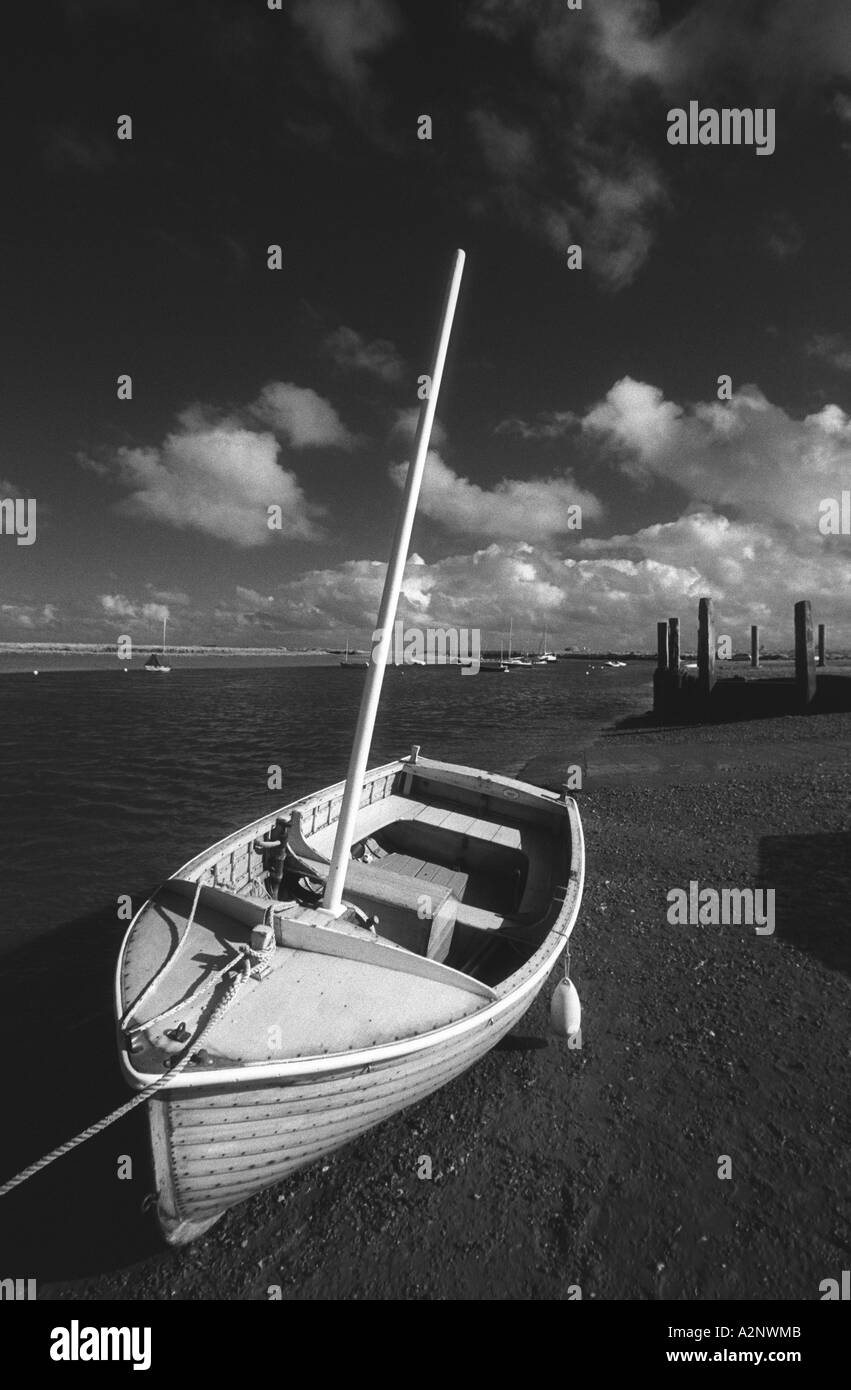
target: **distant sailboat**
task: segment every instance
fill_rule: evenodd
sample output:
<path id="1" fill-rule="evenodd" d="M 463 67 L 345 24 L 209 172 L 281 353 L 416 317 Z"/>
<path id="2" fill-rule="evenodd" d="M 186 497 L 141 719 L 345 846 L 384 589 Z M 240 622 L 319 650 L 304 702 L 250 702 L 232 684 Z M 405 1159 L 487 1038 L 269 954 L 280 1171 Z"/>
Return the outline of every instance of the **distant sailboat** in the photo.
<path id="1" fill-rule="evenodd" d="M 159 658 L 156 653 L 152 653 L 145 665 L 145 670 L 162 673 L 169 673 L 172 669 L 166 662 L 165 658 L 166 650 L 166 633 L 167 617 L 163 618 L 162 660 Z"/>
<path id="2" fill-rule="evenodd" d="M 346 644 L 345 659 L 339 662 L 340 667 L 351 669 L 363 669 L 367 668 L 369 664 L 367 660 L 349 661 L 349 644 L 347 639 Z"/>
<path id="3" fill-rule="evenodd" d="M 532 665 L 539 667 L 546 666 L 556 661 L 556 655 L 549 650 L 547 645 L 548 635 L 546 628 L 545 628 L 539 653 L 532 659 Z"/>
<path id="4" fill-rule="evenodd" d="M 486 659 L 481 661 L 479 667 L 480 673 L 509 673 L 510 668 L 504 658 L 503 653 L 503 643 L 501 640 L 500 649 L 500 656 L 498 660 L 494 659 Z"/>
<path id="5" fill-rule="evenodd" d="M 508 667 L 531 667 L 532 663 L 531 659 L 518 656 L 512 656 L 513 624 L 513 619 L 510 620 L 509 641 L 507 663 Z"/>

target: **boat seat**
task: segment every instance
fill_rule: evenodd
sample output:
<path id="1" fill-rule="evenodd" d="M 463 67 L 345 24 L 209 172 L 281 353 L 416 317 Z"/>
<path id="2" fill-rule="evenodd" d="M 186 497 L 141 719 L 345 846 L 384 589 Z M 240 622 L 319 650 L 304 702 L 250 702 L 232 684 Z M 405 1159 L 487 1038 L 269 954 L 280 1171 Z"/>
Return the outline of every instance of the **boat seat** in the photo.
<path id="1" fill-rule="evenodd" d="M 344 897 L 364 897 L 377 904 L 385 903 L 410 910 L 418 915 L 425 922 L 452 896 L 451 889 L 444 885 L 422 882 L 374 865 L 364 865 L 352 859 L 347 868 L 344 891 Z M 430 899 L 428 914 L 421 911 L 426 899 Z"/>
<path id="2" fill-rule="evenodd" d="M 464 926 L 470 926 L 482 931 L 498 931 L 507 923 L 511 923 L 513 919 L 507 915 L 473 907 L 467 904 L 459 903 L 456 918 L 457 924 Z"/>

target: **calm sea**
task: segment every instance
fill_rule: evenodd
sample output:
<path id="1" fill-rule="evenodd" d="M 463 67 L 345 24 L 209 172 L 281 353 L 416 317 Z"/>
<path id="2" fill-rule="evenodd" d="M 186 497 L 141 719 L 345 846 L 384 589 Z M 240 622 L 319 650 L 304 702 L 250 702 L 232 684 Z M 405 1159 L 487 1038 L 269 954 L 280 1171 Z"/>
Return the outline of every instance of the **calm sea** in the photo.
<path id="1" fill-rule="evenodd" d="M 72 669 L 68 657 L 30 657 L 40 674 L 20 670 L 21 658 L 0 657 L 0 840 L 3 892 L 0 920 L 0 952 L 85 919 L 109 921 L 120 894 L 129 894 L 135 905 L 187 858 L 234 829 L 293 798 L 343 777 L 364 673 L 327 663 L 262 665 L 238 660 L 198 661 L 180 657 L 169 675 L 152 675 L 134 667 L 125 673 L 114 658 L 84 658 L 90 669 Z M 417 741 L 425 755 L 514 774 L 534 755 L 582 748 L 604 724 L 650 705 L 650 663 L 614 669 L 569 661 L 500 675 L 463 676 L 457 667 L 387 672 L 371 764 L 403 754 Z M 282 769 L 282 791 L 267 789 L 268 768 L 275 763 Z"/>

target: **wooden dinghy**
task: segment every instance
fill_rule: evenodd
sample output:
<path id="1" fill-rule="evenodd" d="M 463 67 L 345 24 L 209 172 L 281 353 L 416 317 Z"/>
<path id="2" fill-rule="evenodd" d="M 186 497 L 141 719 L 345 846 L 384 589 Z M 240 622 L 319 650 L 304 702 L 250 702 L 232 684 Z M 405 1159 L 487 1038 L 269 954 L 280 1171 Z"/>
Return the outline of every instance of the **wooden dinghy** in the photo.
<path id="1" fill-rule="evenodd" d="M 254 822 L 188 863 L 143 906 L 127 933 L 116 976 L 123 1071 L 134 1089 L 148 1086 L 189 1054 L 191 1060 L 148 1103 L 160 1222 L 171 1243 L 187 1242 L 207 1229 L 224 1211 L 421 1099 L 470 1066 L 512 1027 L 533 1002 L 565 946 L 578 912 L 585 866 L 581 825 L 574 801 L 510 779 L 412 756 L 366 774 L 344 892 L 347 912 L 333 920 L 309 903 L 326 876 L 346 784 L 340 783 Z M 227 1010 L 208 1026 L 225 993 L 253 967 Z"/>

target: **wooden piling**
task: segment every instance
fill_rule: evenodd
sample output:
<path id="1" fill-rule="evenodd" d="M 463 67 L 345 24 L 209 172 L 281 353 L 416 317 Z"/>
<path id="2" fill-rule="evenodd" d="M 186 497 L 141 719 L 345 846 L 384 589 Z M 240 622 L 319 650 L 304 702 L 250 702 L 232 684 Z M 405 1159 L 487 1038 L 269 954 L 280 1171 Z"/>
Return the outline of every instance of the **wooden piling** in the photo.
<path id="1" fill-rule="evenodd" d="M 680 664 L 680 641 L 679 618 L 673 617 L 668 619 L 668 668 L 671 678 L 672 684 L 677 684 Z"/>
<path id="2" fill-rule="evenodd" d="M 663 716 L 668 708 L 668 623 L 660 620 L 657 624 L 657 666 L 653 679 L 653 705 L 654 715 Z"/>
<path id="3" fill-rule="evenodd" d="M 801 600 L 795 604 L 795 660 L 796 682 L 800 707 L 805 710 L 809 708 L 816 694 L 816 678 L 813 635 L 812 609 L 810 600 Z"/>
<path id="4" fill-rule="evenodd" d="M 758 625 L 751 625 L 751 667 L 758 668 L 760 664 L 760 631 Z"/>
<path id="5" fill-rule="evenodd" d="M 714 615 L 712 598 L 704 597 L 699 600 L 698 649 L 698 678 L 700 695 L 709 698 L 716 680 L 716 645 Z"/>
<path id="6" fill-rule="evenodd" d="M 825 624 L 818 624 L 818 650 L 817 663 L 819 668 L 825 667 L 825 646 L 826 628 Z"/>

